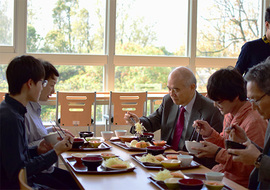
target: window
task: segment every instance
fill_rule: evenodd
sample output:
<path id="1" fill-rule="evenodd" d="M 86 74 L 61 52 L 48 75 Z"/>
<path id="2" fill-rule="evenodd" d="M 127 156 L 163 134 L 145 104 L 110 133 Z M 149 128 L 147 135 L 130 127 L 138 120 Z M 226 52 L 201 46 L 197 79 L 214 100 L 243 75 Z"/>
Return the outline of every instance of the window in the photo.
<path id="1" fill-rule="evenodd" d="M 27 52 L 32 53 L 66 53 L 95 54 L 104 54 L 105 9 L 105 0 L 86 0 L 70 1 L 54 0 L 44 1 L 28 0 L 27 36 Z"/>
<path id="2" fill-rule="evenodd" d="M 171 71 L 174 68 L 170 67 L 132 67 L 118 66 L 116 67 L 115 76 L 115 90 L 118 91 L 130 92 L 133 91 L 153 91 L 153 92 L 157 91 L 159 92 L 163 91 L 167 92 L 167 82 L 168 76 Z"/>
<path id="3" fill-rule="evenodd" d="M 13 46 L 13 34 L 14 20 L 13 22 L 14 14 L 14 1 L 10 0 L 0 0 L 0 39 L 0 46 Z"/>
<path id="4" fill-rule="evenodd" d="M 130 1 L 122 0 L 117 0 L 116 17 L 116 47 L 115 51 L 117 55 L 165 55 L 186 56 L 187 28 L 188 4 L 187 0 L 146 0 L 134 0 Z"/>
<path id="5" fill-rule="evenodd" d="M 217 69 L 229 66 L 234 66 L 243 44 L 248 41 L 259 38 L 264 34 L 263 28 L 264 24 L 263 13 L 270 4 L 270 0 L 75 0 L 49 0 L 45 1 L 27 0 L 0 0 L 0 91 L 8 91 L 5 75 L 6 66 L 15 56 L 27 54 L 49 61 L 56 66 L 60 73 L 59 81 L 56 86 L 56 90 L 75 91 L 140 91 L 144 90 L 151 91 L 167 91 L 166 87 L 168 75 L 173 68 L 180 66 L 189 66 L 196 75 L 198 83 L 197 88 L 199 92 L 205 92 L 208 78 Z M 48 119 L 54 118 L 45 114 Z M 47 111 L 53 110 L 49 106 Z"/>
<path id="6" fill-rule="evenodd" d="M 75 65 L 77 66 L 71 65 L 58 65 L 56 66 L 55 66 L 58 71 L 60 75 L 58 81 L 58 82 L 55 87 L 56 90 L 61 91 L 73 91 L 77 92 L 94 91 L 103 91 L 103 67 L 101 66 L 81 66 Z"/>
<path id="7" fill-rule="evenodd" d="M 200 0 L 198 2 L 197 39 L 197 57 L 238 57 L 241 47 L 245 42 L 259 38 L 260 36 L 261 20 L 260 22 L 261 14 L 261 0 Z"/>

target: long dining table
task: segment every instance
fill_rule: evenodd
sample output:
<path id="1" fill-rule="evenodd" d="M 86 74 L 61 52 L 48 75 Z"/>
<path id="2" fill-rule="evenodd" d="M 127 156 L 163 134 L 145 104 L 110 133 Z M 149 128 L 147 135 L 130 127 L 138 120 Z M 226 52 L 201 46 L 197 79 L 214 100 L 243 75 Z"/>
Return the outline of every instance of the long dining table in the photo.
<path id="1" fill-rule="evenodd" d="M 81 189 L 105 190 L 103 189 L 118 190 L 132 190 L 157 189 L 161 189 L 153 183 L 147 178 L 153 174 L 155 175 L 160 171 L 156 170 L 150 170 L 143 167 L 132 158 L 131 154 L 142 153 L 141 151 L 137 152 L 127 150 L 115 145 L 115 144 L 110 141 L 105 141 L 111 148 L 107 150 L 89 151 L 68 151 L 60 155 L 60 158 L 68 170 L 76 181 Z M 98 174 L 91 174 L 85 173 L 75 172 L 69 164 L 66 158 L 70 158 L 73 153 L 94 154 L 109 153 L 113 153 L 119 156 L 121 159 L 129 161 L 135 165 L 135 169 L 133 171 L 125 173 Z M 212 171 L 211 170 L 201 165 L 195 168 L 190 169 L 180 170 L 185 174 L 190 173 L 203 174 Z M 230 187 L 232 189 L 238 190 L 247 189 L 242 186 L 224 177 L 223 180 L 226 186 Z M 169 149 L 164 152 L 167 153 L 175 153 L 175 150 Z"/>

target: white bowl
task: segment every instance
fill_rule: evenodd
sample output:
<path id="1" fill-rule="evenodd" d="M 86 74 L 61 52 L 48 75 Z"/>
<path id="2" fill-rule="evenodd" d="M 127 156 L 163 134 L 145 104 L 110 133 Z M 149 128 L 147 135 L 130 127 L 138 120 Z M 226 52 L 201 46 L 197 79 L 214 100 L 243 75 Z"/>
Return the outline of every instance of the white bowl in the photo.
<path id="1" fill-rule="evenodd" d="M 185 145 L 187 149 L 190 154 L 194 154 L 195 155 L 199 153 L 199 151 L 195 150 L 192 149 L 192 147 L 196 148 L 200 148 L 203 147 L 203 144 L 200 143 L 195 141 L 185 141 Z"/>
<path id="2" fill-rule="evenodd" d="M 125 136 L 127 132 L 127 130 L 116 130 L 114 131 L 117 138 L 118 137 L 119 138 L 121 136 Z"/>
<path id="3" fill-rule="evenodd" d="M 164 180 L 164 182 L 169 189 L 179 189 L 179 186 L 178 181 L 183 178 L 168 178 Z"/>
<path id="4" fill-rule="evenodd" d="M 191 155 L 179 155 L 178 154 L 177 159 L 181 161 L 181 166 L 185 167 L 190 166 L 191 163 L 193 159 L 193 156 Z"/>
<path id="5" fill-rule="evenodd" d="M 101 131 L 101 135 L 105 141 L 110 140 L 111 139 L 113 135 L 113 131 Z"/>
<path id="6" fill-rule="evenodd" d="M 223 177 L 224 177 L 224 173 L 218 172 L 207 172 L 209 173 L 205 173 L 206 178 L 207 180 L 216 181 L 222 181 Z"/>
<path id="7" fill-rule="evenodd" d="M 44 136 L 44 139 L 51 144 L 54 145 L 58 142 L 58 139 L 57 139 L 59 136 L 57 132 L 52 132 L 48 134 L 49 135 Z"/>

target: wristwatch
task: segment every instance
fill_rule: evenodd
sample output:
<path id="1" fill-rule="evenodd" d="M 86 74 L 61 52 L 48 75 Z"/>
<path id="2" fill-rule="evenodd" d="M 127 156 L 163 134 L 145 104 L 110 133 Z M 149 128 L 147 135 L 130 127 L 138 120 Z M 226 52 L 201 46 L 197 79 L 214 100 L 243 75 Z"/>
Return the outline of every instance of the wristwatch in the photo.
<path id="1" fill-rule="evenodd" d="M 265 154 L 260 154 L 256 160 L 254 164 L 256 168 L 259 168 L 261 165 L 261 161 L 264 155 Z"/>

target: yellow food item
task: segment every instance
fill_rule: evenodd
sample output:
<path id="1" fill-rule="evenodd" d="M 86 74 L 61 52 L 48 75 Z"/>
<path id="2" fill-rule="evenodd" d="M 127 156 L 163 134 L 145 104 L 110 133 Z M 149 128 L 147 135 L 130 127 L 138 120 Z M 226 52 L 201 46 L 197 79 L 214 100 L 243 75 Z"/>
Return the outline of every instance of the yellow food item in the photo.
<path id="1" fill-rule="evenodd" d="M 161 162 L 154 156 L 150 154 L 146 154 L 148 155 L 143 155 L 140 160 L 142 162 L 159 163 Z"/>
<path id="2" fill-rule="evenodd" d="M 154 179 L 159 181 L 163 181 L 169 178 L 172 178 L 174 176 L 172 175 L 171 175 L 170 171 L 166 169 L 164 169 L 164 170 L 157 173 Z"/>
<path id="3" fill-rule="evenodd" d="M 132 140 L 130 144 L 130 146 L 135 147 L 137 146 L 135 145 L 139 142 L 136 140 Z"/>
<path id="4" fill-rule="evenodd" d="M 136 133 L 141 134 L 142 135 L 144 131 L 145 130 L 146 130 L 144 126 L 138 122 L 135 124 L 135 129 Z"/>
<path id="5" fill-rule="evenodd" d="M 131 167 L 130 166 L 130 163 L 126 161 L 124 161 L 117 157 L 113 157 L 115 158 L 110 158 L 104 161 L 103 161 L 105 166 L 107 167 L 118 166 L 122 165 L 122 168 L 124 164 L 126 167 L 127 168 Z"/>

